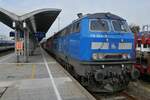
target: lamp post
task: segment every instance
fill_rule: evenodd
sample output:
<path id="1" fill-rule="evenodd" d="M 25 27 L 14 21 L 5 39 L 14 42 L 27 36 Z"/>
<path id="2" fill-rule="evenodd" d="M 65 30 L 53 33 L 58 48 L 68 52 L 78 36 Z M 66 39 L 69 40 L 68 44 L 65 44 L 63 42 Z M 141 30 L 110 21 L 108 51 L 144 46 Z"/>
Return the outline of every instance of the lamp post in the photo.
<path id="1" fill-rule="evenodd" d="M 17 22 L 15 21 L 13 21 L 12 25 L 15 31 L 15 51 L 17 59 L 17 64 L 19 61 L 19 57 L 18 52 L 16 46 L 16 44 L 19 38 L 17 28 L 17 24 L 16 26 Z"/>
<path id="2" fill-rule="evenodd" d="M 28 47 L 29 35 L 27 29 L 26 22 L 24 20 L 23 24 L 24 34 L 24 50 L 25 62 L 28 62 Z"/>

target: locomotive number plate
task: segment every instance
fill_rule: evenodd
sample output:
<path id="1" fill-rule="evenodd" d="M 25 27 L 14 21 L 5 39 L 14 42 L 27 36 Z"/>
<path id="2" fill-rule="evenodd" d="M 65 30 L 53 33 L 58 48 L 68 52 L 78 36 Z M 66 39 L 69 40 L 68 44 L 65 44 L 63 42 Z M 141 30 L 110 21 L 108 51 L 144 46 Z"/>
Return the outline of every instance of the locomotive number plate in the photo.
<path id="1" fill-rule="evenodd" d="M 119 43 L 119 49 L 132 49 L 132 43 Z"/>

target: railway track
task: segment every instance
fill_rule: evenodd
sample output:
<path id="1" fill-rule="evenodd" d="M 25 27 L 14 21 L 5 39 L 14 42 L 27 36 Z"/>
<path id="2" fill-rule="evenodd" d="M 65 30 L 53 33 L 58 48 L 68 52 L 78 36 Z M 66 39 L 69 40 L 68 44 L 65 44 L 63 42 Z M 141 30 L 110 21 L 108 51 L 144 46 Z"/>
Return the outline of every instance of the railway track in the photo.
<path id="1" fill-rule="evenodd" d="M 150 88 L 148 84 L 148 86 L 141 82 L 141 81 L 137 81 L 135 82 L 131 82 L 126 90 L 122 92 L 113 94 L 111 95 L 105 95 L 107 94 L 103 95 L 99 94 L 91 93 L 97 100 L 150 100 Z"/>
<path id="2" fill-rule="evenodd" d="M 139 100 L 137 98 L 130 94 L 124 91 L 120 93 L 110 94 L 112 95 L 108 94 L 110 95 L 104 95 L 100 94 L 92 93 L 94 97 L 98 100 Z"/>
<path id="3" fill-rule="evenodd" d="M 126 100 L 138 100 L 136 97 L 124 91 L 125 92 L 122 92 L 119 94 L 123 96 L 126 97 Z"/>
<path id="4" fill-rule="evenodd" d="M 0 53 L 0 57 L 4 56 L 13 52 L 14 52 L 14 49 L 10 49 L 10 50 L 1 51 Z"/>

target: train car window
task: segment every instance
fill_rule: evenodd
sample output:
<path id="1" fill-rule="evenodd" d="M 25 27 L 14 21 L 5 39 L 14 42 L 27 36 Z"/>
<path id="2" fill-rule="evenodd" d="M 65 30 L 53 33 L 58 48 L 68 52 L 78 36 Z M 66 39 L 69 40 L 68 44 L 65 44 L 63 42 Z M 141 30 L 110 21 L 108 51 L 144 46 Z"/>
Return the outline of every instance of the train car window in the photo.
<path id="1" fill-rule="evenodd" d="M 93 31 L 105 31 L 103 32 L 108 31 L 109 31 L 109 28 L 108 21 L 100 19 L 92 19 L 90 22 L 90 30 Z"/>
<path id="2" fill-rule="evenodd" d="M 76 32 L 80 32 L 80 23 L 77 23 L 76 26 Z"/>
<path id="3" fill-rule="evenodd" d="M 67 26 L 66 33 L 66 34 L 70 34 L 71 30 L 71 29 L 70 25 L 68 28 Z"/>
<path id="4" fill-rule="evenodd" d="M 67 34 L 71 33 L 69 31 L 70 27 L 69 25 L 66 29 L 66 34 Z"/>
<path id="5" fill-rule="evenodd" d="M 69 29 L 69 33 L 72 33 L 72 25 L 70 25 Z"/>
<path id="6" fill-rule="evenodd" d="M 61 35 L 59 36 L 64 36 L 66 32 L 66 29 L 64 29 L 61 31 Z"/>
<path id="7" fill-rule="evenodd" d="M 63 31 L 63 37 L 66 33 L 66 27 Z"/>
<path id="8" fill-rule="evenodd" d="M 79 23 L 74 23 L 72 26 L 72 32 L 80 32 L 80 23 L 78 22 Z"/>
<path id="9" fill-rule="evenodd" d="M 76 24 L 74 22 L 73 27 L 73 32 L 76 32 Z"/>
<path id="10" fill-rule="evenodd" d="M 73 31 L 73 24 L 71 24 L 70 29 L 70 33 L 74 32 Z"/>
<path id="11" fill-rule="evenodd" d="M 115 20 L 113 20 L 112 23 L 114 30 L 114 31 L 119 32 L 130 32 L 129 28 L 125 21 Z"/>
<path id="12" fill-rule="evenodd" d="M 143 47 L 146 48 L 147 48 L 147 44 L 144 44 Z"/>
<path id="13" fill-rule="evenodd" d="M 138 47 L 141 47 L 141 43 L 140 44 L 139 42 Z"/>

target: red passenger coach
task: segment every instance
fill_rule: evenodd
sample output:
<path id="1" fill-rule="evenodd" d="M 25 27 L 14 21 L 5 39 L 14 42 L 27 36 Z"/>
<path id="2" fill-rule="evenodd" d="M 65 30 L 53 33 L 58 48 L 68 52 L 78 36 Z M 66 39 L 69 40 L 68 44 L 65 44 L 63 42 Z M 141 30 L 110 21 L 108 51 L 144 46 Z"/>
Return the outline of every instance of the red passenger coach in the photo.
<path id="1" fill-rule="evenodd" d="M 138 34 L 137 39 L 137 43 L 136 48 L 137 52 L 148 53 L 150 53 L 150 29 L 149 31 L 150 26 L 146 25 L 144 26 L 143 27 L 143 31 Z M 147 30 L 145 30 L 146 27 Z"/>
<path id="2" fill-rule="evenodd" d="M 146 75 L 150 76 L 150 32 L 149 28 L 150 30 L 150 25 L 147 25 L 143 26 L 143 31 L 139 34 L 137 35 L 139 36 L 135 36 L 136 40 L 136 53 L 137 63 L 135 64 L 135 68 L 139 70 L 141 74 L 141 76 L 145 76 Z"/>

